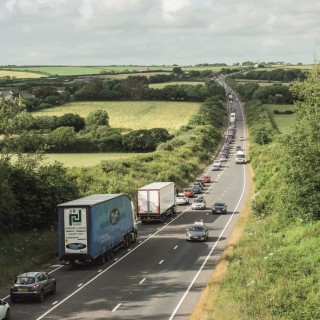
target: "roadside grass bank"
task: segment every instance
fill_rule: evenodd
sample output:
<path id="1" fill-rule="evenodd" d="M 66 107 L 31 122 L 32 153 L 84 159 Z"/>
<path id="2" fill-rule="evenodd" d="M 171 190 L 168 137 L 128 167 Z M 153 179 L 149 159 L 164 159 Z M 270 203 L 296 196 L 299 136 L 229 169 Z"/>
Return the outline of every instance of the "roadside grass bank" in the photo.
<path id="1" fill-rule="evenodd" d="M 189 120 L 197 114 L 202 103 L 184 102 L 158 101 L 101 101 L 91 102 L 74 102 L 68 103 L 62 106 L 59 106 L 32 113 L 33 116 L 61 116 L 67 113 L 73 113 L 85 118 L 92 112 L 100 109 L 106 111 L 109 117 L 109 123 L 112 128 L 131 129 L 137 130 L 142 129 L 162 128 L 166 129 L 171 133 L 177 131 L 180 127 L 188 124 Z"/>
<path id="2" fill-rule="evenodd" d="M 45 268 L 52 259 L 58 255 L 58 245 L 57 247 L 58 239 L 57 231 L 52 230 L 46 231 L 34 230 L 32 232 L 24 233 L 12 233 L 6 236 L 0 236 L 1 250 L 2 256 L 0 260 L 0 289 L 4 289 L 7 288 L 9 294 L 9 286 L 14 277 L 20 273 L 25 271 L 29 271 L 40 267 Z"/>

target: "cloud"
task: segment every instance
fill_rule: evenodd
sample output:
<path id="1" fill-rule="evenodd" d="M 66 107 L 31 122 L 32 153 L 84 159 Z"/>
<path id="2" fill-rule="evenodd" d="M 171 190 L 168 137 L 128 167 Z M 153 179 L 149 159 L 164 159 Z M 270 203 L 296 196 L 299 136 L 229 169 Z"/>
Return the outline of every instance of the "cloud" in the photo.
<path id="1" fill-rule="evenodd" d="M 231 63 L 251 59 L 257 59 L 267 61 L 276 57 L 280 60 L 293 59 L 300 62 L 312 62 L 314 52 L 319 51 L 320 35 L 320 2 L 291 0 L 267 0 L 262 2 L 253 0 L 87 0 L 0 0 L 0 27 L 2 31 L 2 41 L 6 44 L 5 49 L 0 51 L 0 64 L 119 64 L 163 64 L 167 63 L 190 64 L 205 62 L 222 62 Z"/>

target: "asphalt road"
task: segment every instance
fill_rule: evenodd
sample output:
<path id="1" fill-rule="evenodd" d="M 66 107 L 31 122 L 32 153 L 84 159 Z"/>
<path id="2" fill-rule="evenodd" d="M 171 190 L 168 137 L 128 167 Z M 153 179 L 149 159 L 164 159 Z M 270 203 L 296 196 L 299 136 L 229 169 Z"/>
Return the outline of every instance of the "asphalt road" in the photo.
<path id="1" fill-rule="evenodd" d="M 246 172 L 246 165 L 235 164 L 234 154 L 236 144 L 245 147 L 245 141 L 239 141 L 240 136 L 245 137 L 244 120 L 239 101 L 233 100 L 233 106 L 236 111 L 236 137 L 229 157 L 220 171 L 211 172 L 211 166 L 207 168 L 205 173 L 211 176 L 214 182 L 206 185 L 203 194 L 206 200 L 208 209 L 204 210 L 192 211 L 190 206 L 178 206 L 178 212 L 164 223 L 144 224 L 138 224 L 138 241 L 128 249 L 122 249 L 115 255 L 113 259 L 102 266 L 93 266 L 73 268 L 69 266 L 52 266 L 50 272 L 57 278 L 57 293 L 46 297 L 43 303 L 28 301 L 11 304 L 11 320 L 37 320 L 44 319 L 51 320 L 64 319 L 71 320 L 94 319 L 128 319 L 152 320 L 173 319 L 177 320 L 187 319 L 197 302 L 227 242 L 229 236 L 237 220 L 248 190 L 248 176 Z M 186 242 L 185 237 L 185 230 L 188 225 L 201 220 L 209 227 L 209 238 L 207 242 Z M 227 202 L 228 208 L 228 214 L 212 214 L 210 209 L 212 204 L 217 201 Z"/>

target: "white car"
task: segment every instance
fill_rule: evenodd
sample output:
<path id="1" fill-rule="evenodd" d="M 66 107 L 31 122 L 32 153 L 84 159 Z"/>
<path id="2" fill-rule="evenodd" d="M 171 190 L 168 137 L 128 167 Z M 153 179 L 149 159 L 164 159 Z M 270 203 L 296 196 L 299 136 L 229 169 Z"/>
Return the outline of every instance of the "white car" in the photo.
<path id="1" fill-rule="evenodd" d="M 239 141 L 244 141 L 245 140 L 243 136 L 240 136 L 239 139 Z"/>
<path id="2" fill-rule="evenodd" d="M 177 193 L 176 200 L 176 204 L 179 205 L 184 205 L 189 203 L 189 198 L 184 195 L 183 193 L 179 193 L 178 195 Z"/>
<path id="3" fill-rule="evenodd" d="M 0 319 L 7 320 L 11 319 L 10 318 L 10 308 L 9 304 L 5 301 L 0 299 Z"/>
<path id="4" fill-rule="evenodd" d="M 218 166 L 220 169 L 221 165 L 221 161 L 219 160 L 214 160 L 214 161 L 213 165 L 216 166 Z"/>

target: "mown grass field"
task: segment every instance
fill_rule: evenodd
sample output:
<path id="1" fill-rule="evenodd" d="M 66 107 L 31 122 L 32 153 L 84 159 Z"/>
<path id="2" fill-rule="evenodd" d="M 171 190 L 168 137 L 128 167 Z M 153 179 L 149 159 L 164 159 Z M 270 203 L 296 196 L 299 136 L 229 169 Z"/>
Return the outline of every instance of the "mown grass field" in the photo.
<path id="1" fill-rule="evenodd" d="M 43 162 L 51 164 L 57 161 L 61 163 L 66 167 L 89 167 L 98 165 L 102 161 L 110 161 L 121 160 L 131 158 L 140 154 L 138 153 L 54 153 L 50 154 L 43 154 L 44 157 Z M 15 161 L 17 159 L 15 155 L 12 155 L 12 161 Z"/>
<path id="2" fill-rule="evenodd" d="M 0 69 L 0 78 L 10 76 L 8 77 L 15 78 L 35 78 L 46 77 L 46 75 L 38 73 L 26 71 L 14 71 L 10 70 Z"/>
<path id="3" fill-rule="evenodd" d="M 106 110 L 109 116 L 109 122 L 111 127 L 116 128 L 121 128 L 129 130 L 160 128 L 166 128 L 171 134 L 177 130 L 182 126 L 187 124 L 190 119 L 197 113 L 200 107 L 201 103 L 185 102 L 143 101 L 102 101 L 100 102 L 74 102 L 53 108 L 47 109 L 33 113 L 34 116 L 61 116 L 66 113 L 71 113 L 78 114 L 82 117 L 87 117 L 89 113 L 99 109 Z"/>
<path id="4" fill-rule="evenodd" d="M 201 84 L 199 85 L 204 85 L 204 82 L 198 82 L 194 81 L 196 82 L 171 82 L 161 83 L 149 84 L 149 87 L 152 88 L 161 89 L 167 86 L 172 85 L 196 85 Z"/>
<path id="5" fill-rule="evenodd" d="M 258 83 L 258 85 L 262 87 L 277 84 L 287 85 L 287 86 L 291 84 L 290 82 L 272 81 L 266 81 L 258 80 L 260 81 L 255 80 L 237 79 L 236 78 L 236 82 L 239 84 L 244 84 L 252 82 L 254 83 Z"/>
<path id="6" fill-rule="evenodd" d="M 294 116 L 293 114 L 276 114 L 272 111 L 277 110 L 281 112 L 282 112 L 293 109 L 293 105 L 283 105 L 265 104 L 264 107 L 268 112 L 271 119 L 276 126 L 278 130 L 282 133 L 286 134 L 291 132 L 292 131 L 292 127 L 295 121 Z"/>

